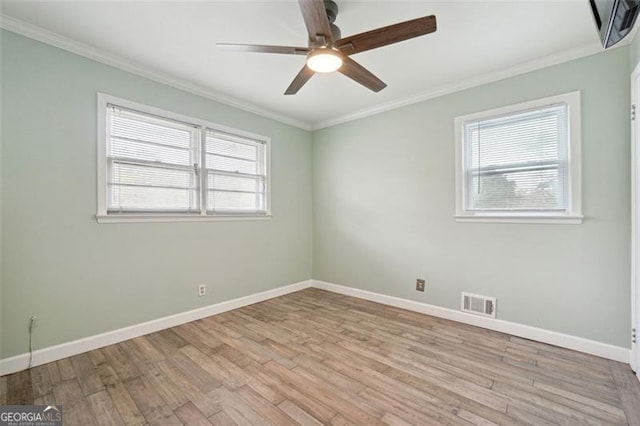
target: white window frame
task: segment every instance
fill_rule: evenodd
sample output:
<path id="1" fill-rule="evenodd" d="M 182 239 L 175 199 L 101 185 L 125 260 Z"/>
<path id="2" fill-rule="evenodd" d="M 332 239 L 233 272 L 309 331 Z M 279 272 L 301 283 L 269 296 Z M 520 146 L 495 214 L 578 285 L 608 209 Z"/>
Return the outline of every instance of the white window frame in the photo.
<path id="1" fill-rule="evenodd" d="M 270 151 L 271 141 L 268 137 L 236 129 L 218 124 L 153 107 L 102 93 L 97 93 L 97 210 L 96 219 L 98 223 L 170 222 L 255 220 L 271 219 L 271 170 Z M 200 139 L 197 144 L 199 156 L 200 183 L 198 193 L 200 200 L 200 214 L 174 213 L 153 213 L 149 212 L 133 213 L 109 213 L 107 209 L 107 183 L 108 179 L 107 160 L 107 108 L 109 104 L 159 117 L 191 124 L 200 128 Z M 237 212 L 219 213 L 207 211 L 205 200 L 206 177 L 203 152 L 206 145 L 206 129 L 211 129 L 255 140 L 265 144 L 266 192 L 265 197 L 266 213 L 255 213 Z"/>
<path id="2" fill-rule="evenodd" d="M 455 175 L 456 195 L 455 218 L 456 222 L 517 223 L 564 224 L 582 224 L 581 175 L 581 128 L 580 91 L 576 91 L 559 95 L 461 116 L 455 118 Z M 467 210 L 465 168 L 466 144 L 464 138 L 464 126 L 467 121 L 482 120 L 549 106 L 555 105 L 565 103 L 568 108 L 568 121 L 569 135 L 567 159 L 568 175 L 568 204 L 567 209 L 564 213 L 552 212 L 534 212 L 500 211 L 484 212 Z"/>

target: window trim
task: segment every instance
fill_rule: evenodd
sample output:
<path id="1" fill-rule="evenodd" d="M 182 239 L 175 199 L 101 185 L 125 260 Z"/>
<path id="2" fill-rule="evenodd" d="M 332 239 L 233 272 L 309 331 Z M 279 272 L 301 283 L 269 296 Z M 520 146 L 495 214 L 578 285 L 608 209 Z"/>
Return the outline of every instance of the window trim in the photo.
<path id="1" fill-rule="evenodd" d="M 126 223 L 159 222 L 222 221 L 261 220 L 272 219 L 271 210 L 271 138 L 264 136 L 184 115 L 98 92 L 97 97 L 97 179 L 97 210 L 96 219 L 98 223 Z M 207 129 L 215 130 L 256 140 L 264 143 L 266 176 L 265 181 L 266 188 L 265 201 L 267 210 L 263 213 L 249 213 L 241 212 L 215 213 L 206 210 L 206 205 L 203 198 L 207 196 L 202 189 L 202 181 L 198 193 L 200 200 L 200 213 L 154 213 L 150 212 L 132 213 L 108 213 L 107 208 L 107 157 L 106 153 L 107 143 L 107 104 L 112 104 L 139 112 L 195 125 L 201 127 L 200 138 L 198 145 L 199 157 L 202 157 L 202 148 L 205 143 Z M 200 182 L 205 174 L 200 172 Z M 201 163 L 198 169 L 203 170 Z"/>
<path id="2" fill-rule="evenodd" d="M 460 222 L 511 223 L 554 224 L 581 224 L 583 219 L 582 210 L 581 177 L 581 110 L 580 91 L 563 94 L 493 109 L 456 117 L 454 121 L 455 147 L 455 221 Z M 544 212 L 537 213 L 529 211 L 521 212 L 495 211 L 485 212 L 466 210 L 466 191 L 465 166 L 466 144 L 464 138 L 464 124 L 469 121 L 490 118 L 554 105 L 555 104 L 566 103 L 568 107 L 569 134 L 567 158 L 569 171 L 568 198 L 568 213 Z"/>

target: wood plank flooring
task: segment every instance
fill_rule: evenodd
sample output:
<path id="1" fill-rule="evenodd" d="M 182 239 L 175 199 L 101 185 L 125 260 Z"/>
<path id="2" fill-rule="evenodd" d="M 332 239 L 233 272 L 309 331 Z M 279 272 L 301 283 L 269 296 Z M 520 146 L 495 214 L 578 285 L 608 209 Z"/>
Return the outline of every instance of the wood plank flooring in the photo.
<path id="1" fill-rule="evenodd" d="M 501 424 L 561 425 L 640 424 L 640 385 L 627 365 L 548 345 L 315 289 L 309 289 L 134 339 L 0 378 L 0 404 L 63 404 L 65 425 L 265 425 L 379 425 L 482 425 Z"/>

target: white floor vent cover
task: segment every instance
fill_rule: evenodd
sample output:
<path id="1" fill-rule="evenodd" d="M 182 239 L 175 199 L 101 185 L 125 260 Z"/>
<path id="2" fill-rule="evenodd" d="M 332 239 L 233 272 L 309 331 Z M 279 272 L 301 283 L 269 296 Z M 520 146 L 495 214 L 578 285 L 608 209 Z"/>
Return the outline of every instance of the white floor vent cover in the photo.
<path id="1" fill-rule="evenodd" d="M 478 315 L 494 318 L 496 317 L 496 298 L 472 294 L 463 292 L 461 300 L 461 309 L 462 311 Z"/>

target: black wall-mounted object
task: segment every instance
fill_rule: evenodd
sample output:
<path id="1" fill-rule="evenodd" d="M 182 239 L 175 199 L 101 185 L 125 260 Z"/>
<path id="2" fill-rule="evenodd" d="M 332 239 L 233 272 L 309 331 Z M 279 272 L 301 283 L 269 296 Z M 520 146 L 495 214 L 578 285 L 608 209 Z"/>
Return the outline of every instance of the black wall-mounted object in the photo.
<path id="1" fill-rule="evenodd" d="M 589 0 L 595 22 L 602 44 L 605 49 L 614 45 L 623 39 L 632 29 L 638 15 L 640 0 Z"/>

